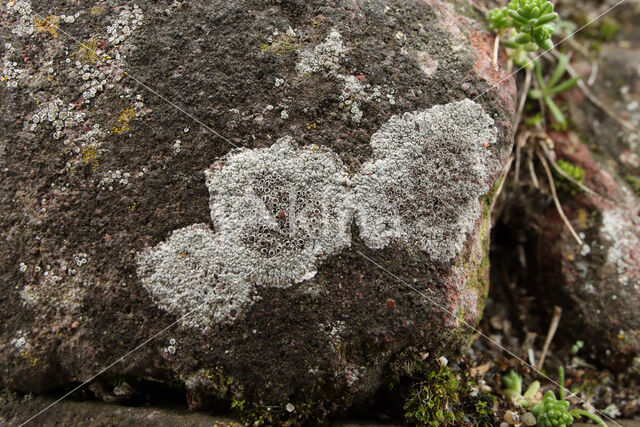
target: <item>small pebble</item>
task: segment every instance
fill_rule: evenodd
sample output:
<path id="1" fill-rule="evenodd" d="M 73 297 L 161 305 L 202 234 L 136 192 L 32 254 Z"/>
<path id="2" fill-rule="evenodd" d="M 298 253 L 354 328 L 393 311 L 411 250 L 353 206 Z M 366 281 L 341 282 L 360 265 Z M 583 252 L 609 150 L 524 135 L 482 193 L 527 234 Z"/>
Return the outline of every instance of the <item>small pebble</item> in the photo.
<path id="1" fill-rule="evenodd" d="M 537 421 L 535 416 L 530 412 L 526 412 L 522 417 L 521 420 L 525 425 L 530 426 L 536 425 Z"/>
<path id="2" fill-rule="evenodd" d="M 504 416 L 504 420 L 510 425 L 514 425 L 520 422 L 520 418 L 518 414 L 512 411 L 506 411 Z"/>

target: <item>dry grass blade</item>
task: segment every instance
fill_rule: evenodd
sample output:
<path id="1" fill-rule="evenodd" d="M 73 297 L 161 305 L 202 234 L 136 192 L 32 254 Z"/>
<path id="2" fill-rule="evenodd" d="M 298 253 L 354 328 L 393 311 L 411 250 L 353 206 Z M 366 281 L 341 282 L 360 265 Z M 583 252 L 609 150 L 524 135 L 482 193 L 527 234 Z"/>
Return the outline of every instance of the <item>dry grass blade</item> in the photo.
<path id="1" fill-rule="evenodd" d="M 536 367 L 539 370 L 541 370 L 544 364 L 550 345 L 557 330 L 560 321 L 562 310 L 560 306 L 554 306 L 554 311 L 551 323 L 548 330 L 545 340 L 541 356 L 538 363 Z"/>
<path id="2" fill-rule="evenodd" d="M 519 178 L 521 159 L 521 152 L 531 134 L 529 131 L 521 132 L 517 137 L 516 143 L 515 176 L 515 182 L 517 183 L 519 182 Z"/>
<path id="3" fill-rule="evenodd" d="M 557 210 L 563 221 L 578 244 L 582 247 L 583 242 L 577 234 L 564 213 L 562 207 L 558 198 L 553 177 L 550 169 L 544 156 L 538 151 L 536 152 L 542 164 L 548 179 L 554 202 Z"/>
<path id="4" fill-rule="evenodd" d="M 545 156 L 555 171 L 563 177 L 587 193 L 600 198 L 608 200 L 612 200 L 611 199 L 598 193 L 579 182 L 570 176 L 563 170 L 562 170 L 552 158 L 547 147 L 545 146 L 544 142 L 540 141 L 540 145 L 542 148 Z"/>
<path id="5" fill-rule="evenodd" d="M 528 159 L 527 164 L 533 184 L 536 189 L 540 189 L 539 181 L 535 172 L 535 170 L 532 159 L 532 155 L 530 151 Z"/>
<path id="6" fill-rule="evenodd" d="M 517 129 L 520 122 L 528 94 L 531 84 L 532 77 L 532 73 L 530 69 L 527 69 L 525 73 L 525 79 L 524 84 L 520 98 L 517 112 L 515 128 Z"/>

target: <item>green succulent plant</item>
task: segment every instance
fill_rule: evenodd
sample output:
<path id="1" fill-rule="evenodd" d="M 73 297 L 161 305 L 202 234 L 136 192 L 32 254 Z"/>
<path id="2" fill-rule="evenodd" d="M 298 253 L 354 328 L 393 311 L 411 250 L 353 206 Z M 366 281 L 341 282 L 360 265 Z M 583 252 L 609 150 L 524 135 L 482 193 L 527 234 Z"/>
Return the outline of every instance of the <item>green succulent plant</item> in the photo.
<path id="1" fill-rule="evenodd" d="M 558 106 L 553 100 L 553 96 L 560 92 L 568 89 L 575 85 L 578 81 L 580 77 L 575 77 L 560 83 L 560 80 L 565 73 L 569 62 L 568 56 L 564 55 L 559 55 L 559 60 L 556 68 L 548 81 L 545 81 L 542 74 L 542 68 L 539 60 L 534 61 L 535 74 L 539 88 L 529 91 L 528 96 L 532 99 L 542 99 L 545 103 L 556 121 L 561 128 L 566 128 L 566 119 Z"/>
<path id="2" fill-rule="evenodd" d="M 554 7 L 552 3 L 548 0 L 512 0 L 507 7 L 507 13 L 512 20 L 513 25 L 519 33 L 514 40 L 519 44 L 526 44 L 533 41 L 538 47 L 545 50 L 549 50 L 553 49 L 553 43 L 551 37 L 554 31 L 554 26 L 550 24 L 558 18 L 558 14 L 553 11 Z"/>
<path id="3" fill-rule="evenodd" d="M 560 365 L 558 382 L 559 388 L 559 400 L 552 390 L 546 391 L 541 400 L 536 395 L 540 387 L 540 383 L 536 380 L 530 385 L 526 392 L 522 396 L 522 377 L 512 370 L 507 374 L 502 377 L 504 396 L 511 401 L 523 407 L 528 407 L 532 406 L 531 411 L 536 418 L 537 425 L 543 427 L 561 427 L 572 425 L 575 419 L 578 419 L 584 416 L 591 419 L 598 425 L 604 427 L 608 427 L 601 418 L 594 414 L 582 409 L 575 408 L 569 411 L 570 403 L 566 400 L 564 384 L 564 368 Z"/>
<path id="4" fill-rule="evenodd" d="M 488 17 L 490 28 L 497 32 L 502 39 L 506 33 L 508 37 L 503 44 L 510 49 L 509 55 L 517 65 L 531 69 L 528 52 L 534 52 L 540 48 L 546 50 L 551 50 L 554 46 L 551 38 L 555 30 L 555 22 L 559 16 L 553 11 L 554 5 L 548 0 L 511 0 L 507 7 L 493 9 L 489 12 Z"/>
<path id="5" fill-rule="evenodd" d="M 508 374 L 502 377 L 503 387 L 503 393 L 506 398 L 519 405 L 525 407 L 531 406 L 538 402 L 535 396 L 540 388 L 540 384 L 539 381 L 534 381 L 528 388 L 524 395 L 522 393 L 522 377 L 513 370 L 510 370 Z"/>
<path id="6" fill-rule="evenodd" d="M 564 427 L 573 423 L 573 417 L 569 411 L 570 404 L 565 400 L 557 400 L 555 394 L 549 389 L 544 395 L 542 401 L 531 409 L 531 411 L 536 417 L 538 426 L 545 427 Z"/>
<path id="7" fill-rule="evenodd" d="M 490 24 L 490 28 L 496 30 L 502 30 L 512 26 L 512 22 L 511 18 L 508 13 L 506 6 L 502 8 L 497 8 L 489 11 L 488 18 Z"/>

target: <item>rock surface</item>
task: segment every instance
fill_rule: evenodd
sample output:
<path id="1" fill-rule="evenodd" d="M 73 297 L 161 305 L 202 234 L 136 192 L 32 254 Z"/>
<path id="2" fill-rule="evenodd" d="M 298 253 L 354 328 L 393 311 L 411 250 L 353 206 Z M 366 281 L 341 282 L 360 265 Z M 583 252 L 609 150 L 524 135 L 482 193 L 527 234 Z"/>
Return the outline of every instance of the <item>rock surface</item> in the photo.
<path id="1" fill-rule="evenodd" d="M 513 137 L 514 81 L 491 65 L 492 38 L 476 19 L 484 16 L 468 2 L 421 1 L 155 2 L 123 3 L 109 0 L 87 10 L 72 3 L 18 0 L 0 8 L 2 55 L 0 158 L 0 231 L 3 243 L 0 249 L 0 384 L 9 389 L 39 392 L 89 379 L 124 354 L 128 356 L 104 373 L 104 377 L 133 377 L 186 385 L 192 408 L 208 396 L 281 405 L 311 400 L 329 412 L 370 396 L 382 382 L 388 366 L 400 352 L 446 354 L 457 351 L 470 333 L 460 322 L 477 323 L 487 294 L 489 211 Z"/>
<path id="2" fill-rule="evenodd" d="M 188 427 L 210 426 L 217 427 L 240 427 L 244 425 L 233 419 L 191 412 L 184 409 L 177 409 L 149 407 L 127 407 L 93 401 L 85 402 L 63 401 L 51 407 L 46 416 L 46 425 L 53 426 L 70 426 L 81 425 L 104 426 L 151 426 L 169 427 L 178 425 Z M 0 424 L 10 426 L 19 425 L 25 422 L 43 408 L 54 403 L 52 399 L 40 397 L 36 398 L 24 398 L 7 401 L 3 399 L 0 409 Z"/>
<path id="3" fill-rule="evenodd" d="M 541 199 L 540 195 L 524 195 L 524 201 L 509 214 L 514 232 L 528 223 L 534 223 L 537 230 L 528 229 L 525 233 L 537 236 L 531 252 L 531 266 L 539 271 L 535 285 L 542 296 L 565 309 L 560 328 L 577 340 L 583 340 L 597 360 L 615 369 L 621 369 L 640 353 L 640 135 L 640 90 L 639 79 L 640 67 L 639 32 L 637 27 L 626 21 L 617 39 L 602 46 L 598 77 L 590 90 L 635 130 L 623 126 L 589 101 L 578 88 L 566 94 L 571 116 L 577 127 L 576 131 L 551 133 L 555 154 L 558 160 L 584 171 L 583 184 L 599 194 L 595 195 L 583 191 L 555 174 L 564 212 L 585 244 L 578 244 L 562 221 L 549 197 L 542 203 L 532 202 Z M 586 80 L 591 70 L 591 64 L 578 58 L 571 63 Z M 640 18 L 639 5 L 628 5 L 618 12 L 623 16 Z M 618 40 L 634 41 L 625 44 Z M 545 188 L 547 179 L 541 178 Z"/>

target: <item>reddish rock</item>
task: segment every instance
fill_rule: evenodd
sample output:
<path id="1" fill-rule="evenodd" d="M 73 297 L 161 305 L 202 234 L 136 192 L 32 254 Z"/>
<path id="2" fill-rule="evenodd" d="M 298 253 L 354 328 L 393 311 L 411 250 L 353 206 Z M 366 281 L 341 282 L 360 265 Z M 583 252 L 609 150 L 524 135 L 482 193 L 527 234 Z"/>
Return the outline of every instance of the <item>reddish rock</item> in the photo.
<path id="1" fill-rule="evenodd" d="M 0 385 L 25 392 L 42 392 L 88 380 L 123 355 L 128 356 L 103 373 L 104 385 L 114 378 L 149 378 L 161 384 L 185 383 L 191 406 L 213 396 L 279 405 L 312 399 L 324 412 L 336 411 L 372 395 L 381 384 L 395 355 L 407 350 L 452 355 L 464 347 L 469 333 L 459 320 L 477 323 L 487 294 L 489 211 L 492 193 L 513 142 L 514 82 L 487 65 L 491 38 L 480 23 L 484 14 L 469 2 L 419 1 L 352 2 L 305 1 L 201 2 L 184 1 L 102 2 L 99 8 L 78 11 L 70 2 L 13 2 L 0 15 L 0 34 L 5 45 L 2 75 L 10 77 L 0 85 L 0 165 L 4 177 L 0 181 Z M 450 105 L 483 94 L 472 107 L 491 128 L 496 141 L 467 141 L 491 161 L 476 186 L 478 207 L 465 217 L 467 232 L 451 231 L 462 243 L 452 254 L 430 254 L 399 238 L 379 250 L 363 241 L 358 228 L 348 221 L 350 245 L 324 255 L 301 281 L 269 286 L 250 282 L 252 304 L 224 312 L 241 320 L 188 327 L 170 304 L 158 305 L 159 297 L 144 286 L 138 264 L 140 254 L 169 240 L 171 233 L 197 224 L 214 233 L 204 172 L 238 146 L 259 154 L 287 135 L 304 150 L 320 150 L 344 166 L 344 185 L 373 160 L 372 136 L 386 124 L 412 111 L 424 112 L 436 105 Z M 185 304 L 208 300 L 222 291 L 214 273 L 205 269 L 195 272 L 212 286 L 201 293 L 168 294 Z M 35 15 L 64 14 L 74 22 L 61 22 L 57 39 L 34 29 Z M 452 179 L 457 183 L 476 177 L 477 163 Z M 186 266 L 199 245 L 174 254 Z M 269 218 L 284 224 L 293 214 L 276 210 Z M 391 272 L 431 299 L 425 299 L 384 271 Z M 465 195 L 447 194 L 440 202 L 452 205 Z M 184 280 L 177 272 L 168 282 Z M 394 300 L 395 310 L 380 301 Z"/>

